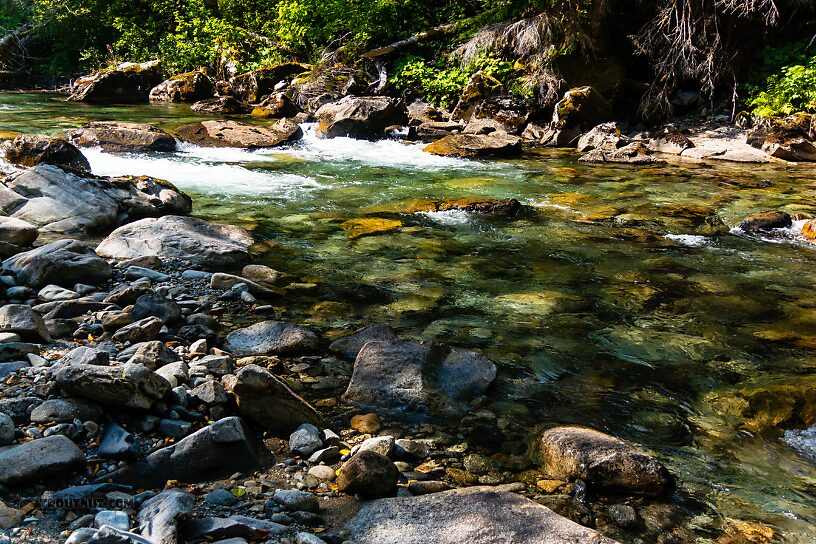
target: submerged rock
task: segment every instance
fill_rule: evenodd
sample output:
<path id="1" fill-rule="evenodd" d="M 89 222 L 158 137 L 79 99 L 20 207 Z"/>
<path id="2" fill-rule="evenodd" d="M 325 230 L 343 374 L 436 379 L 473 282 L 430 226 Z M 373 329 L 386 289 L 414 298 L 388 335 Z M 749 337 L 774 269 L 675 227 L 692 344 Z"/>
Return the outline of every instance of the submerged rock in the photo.
<path id="1" fill-rule="evenodd" d="M 80 282 L 88 284 L 98 284 L 112 278 L 112 271 L 108 262 L 98 256 L 92 248 L 76 240 L 60 240 L 13 256 L 2 263 L 2 269 L 13 274 L 18 280 L 35 288 L 40 288 L 50 284 L 61 285 L 65 287 L 71 287 Z"/>
<path id="2" fill-rule="evenodd" d="M 516 156 L 522 152 L 521 139 L 515 136 L 499 133 L 492 133 L 487 135 L 475 134 L 453 134 L 444 137 L 426 146 L 423 151 L 436 155 L 471 158 Z"/>
<path id="3" fill-rule="evenodd" d="M 55 138 L 34 134 L 24 134 L 13 139 L 5 154 L 6 160 L 14 164 L 25 166 L 34 166 L 42 163 L 54 165 L 69 170 L 81 172 L 90 172 L 90 165 L 86 157 L 72 144 L 65 139 Z"/>
<path id="4" fill-rule="evenodd" d="M 543 470 L 553 479 L 581 479 L 588 484 L 608 491 L 649 495 L 661 495 L 674 490 L 674 479 L 667 469 L 656 459 L 638 450 L 630 444 L 622 440 L 589 428 L 565 426 L 549 429 L 540 436 L 534 446 L 535 456 L 541 461 Z"/>
<path id="5" fill-rule="evenodd" d="M 383 234 L 395 231 L 403 226 L 403 222 L 396 220 L 381 218 L 360 218 L 358 219 L 353 219 L 343 222 L 340 226 L 346 233 L 350 239 L 356 239 L 365 236 Z"/>
<path id="6" fill-rule="evenodd" d="M 182 126 L 176 129 L 176 134 L 181 140 L 201 146 L 220 147 L 260 148 L 273 147 L 302 138 L 302 130 L 297 122 L 289 119 L 281 119 L 274 124 L 267 126 L 259 126 L 243 124 L 233 121 L 203 121 Z"/>
<path id="7" fill-rule="evenodd" d="M 363 503 L 359 512 L 346 526 L 347 540 L 359 544 L 460 544 L 465 542 L 475 544 L 492 544 L 498 542 L 505 544 L 572 544 L 577 543 L 614 544 L 614 541 L 555 513 L 551 510 L 527 498 L 494 488 L 474 487 L 412 497 L 381 499 Z"/>
<path id="8" fill-rule="evenodd" d="M 0 454 L 0 485 L 13 486 L 27 484 L 45 478 L 59 476 L 84 469 L 86 465 L 86 460 L 82 450 L 67 437 L 60 435 L 55 435 L 38 439 L 3 450 Z"/>
<path id="9" fill-rule="evenodd" d="M 211 78 L 199 70 L 195 72 L 188 72 L 174 76 L 164 81 L 150 90 L 149 97 L 150 102 L 166 102 L 177 103 L 194 102 L 211 97 L 215 94 L 215 86 Z"/>
<path id="10" fill-rule="evenodd" d="M 378 325 L 367 327 L 359 330 L 350 335 L 342 337 L 334 341 L 329 347 L 330 351 L 337 353 L 349 359 L 355 359 L 365 344 L 371 341 L 397 341 L 398 338 L 394 329 L 387 325 Z"/>
<path id="11" fill-rule="evenodd" d="M 101 257 L 117 260 L 126 260 L 151 256 L 157 257 L 164 261 L 181 261 L 189 266 L 210 270 L 224 269 L 244 264 L 252 258 L 248 248 L 254 243 L 252 236 L 241 227 L 211 223 L 200 219 L 177 216 L 166 216 L 156 219 L 143 219 L 116 229 L 97 247 L 97 252 Z"/>
<path id="12" fill-rule="evenodd" d="M 142 63 L 123 63 L 113 68 L 100 71 L 96 73 L 78 78 L 74 82 L 72 92 L 67 100 L 105 104 L 121 104 L 146 103 L 151 89 L 161 81 L 160 64 L 158 60 Z"/>
<path id="13" fill-rule="evenodd" d="M 176 140 L 169 134 L 148 124 L 113 121 L 94 121 L 79 129 L 69 131 L 69 135 L 76 145 L 83 147 L 101 147 L 104 151 L 117 153 L 126 152 L 175 151 L 176 147 Z"/>
<path id="14" fill-rule="evenodd" d="M 382 137 L 387 127 L 407 124 L 408 120 L 407 108 L 401 100 L 387 97 L 359 97 L 347 96 L 339 101 L 321 106 L 315 114 L 318 122 L 317 135 L 322 138 L 347 137 L 362 139 L 377 139 Z"/>

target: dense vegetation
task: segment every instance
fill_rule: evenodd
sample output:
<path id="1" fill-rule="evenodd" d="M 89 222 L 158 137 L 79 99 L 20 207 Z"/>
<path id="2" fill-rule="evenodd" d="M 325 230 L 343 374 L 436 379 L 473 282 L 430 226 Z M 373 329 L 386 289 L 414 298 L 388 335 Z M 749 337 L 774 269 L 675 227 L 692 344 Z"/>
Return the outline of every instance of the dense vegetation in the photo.
<path id="1" fill-rule="evenodd" d="M 119 61 L 161 58 L 168 73 L 203 67 L 221 77 L 290 59 L 322 64 L 359 64 L 362 53 L 444 24 L 435 36 L 385 58 L 393 92 L 424 96 L 442 106 L 451 106 L 472 73 L 480 69 L 497 77 L 511 93 L 551 105 L 567 85 L 579 81 L 573 66 L 584 66 L 587 81 L 606 64 L 616 63 L 622 67 L 617 79 L 641 82 L 640 114 L 655 118 L 672 111 L 671 96 L 678 89 L 700 90 L 710 111 L 728 104 L 748 107 L 763 115 L 816 109 L 816 57 L 807 47 L 815 30 L 812 19 L 816 2 L 803 0 L 364 0 L 0 0 L 0 25 L 9 33 L 28 23 L 24 53 L 13 59 L 0 48 L 0 66 L 35 69 L 56 75 L 70 75 Z"/>

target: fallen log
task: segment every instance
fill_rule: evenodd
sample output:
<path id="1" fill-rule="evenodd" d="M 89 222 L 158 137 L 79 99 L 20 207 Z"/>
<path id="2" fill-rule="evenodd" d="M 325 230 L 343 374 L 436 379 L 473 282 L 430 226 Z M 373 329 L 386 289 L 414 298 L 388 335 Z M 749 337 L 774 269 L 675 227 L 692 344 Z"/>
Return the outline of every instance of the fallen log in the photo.
<path id="1" fill-rule="evenodd" d="M 446 24 L 421 32 L 410 37 L 376 49 L 367 52 L 360 55 L 364 58 L 375 58 L 394 53 L 399 52 L 421 42 L 436 38 L 444 35 L 454 30 L 459 25 L 457 23 Z"/>

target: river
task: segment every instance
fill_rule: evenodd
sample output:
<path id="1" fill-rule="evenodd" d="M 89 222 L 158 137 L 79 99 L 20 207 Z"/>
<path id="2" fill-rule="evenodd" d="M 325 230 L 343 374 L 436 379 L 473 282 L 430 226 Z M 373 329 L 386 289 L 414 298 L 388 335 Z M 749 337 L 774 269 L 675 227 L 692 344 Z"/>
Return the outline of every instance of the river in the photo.
<path id="1" fill-rule="evenodd" d="M 815 168 L 721 164 L 614 167 L 580 164 L 572 152 L 542 150 L 511 161 L 474 161 L 436 157 L 396 141 L 317 140 L 307 125 L 304 140 L 288 147 L 262 151 L 186 146 L 169 154 L 114 155 L 94 149 L 84 150 L 96 175 L 143 174 L 168 179 L 193 196 L 196 216 L 246 226 L 269 248 L 260 261 L 288 274 L 302 286 L 278 303 L 282 318 L 310 324 L 330 337 L 363 324 L 389 322 L 404 336 L 439 340 L 479 350 L 499 364 L 499 377 L 490 408 L 498 414 L 531 425 L 539 423 L 582 423 L 633 441 L 657 453 L 681 482 L 678 500 L 703 523 L 711 515 L 758 520 L 778 528 L 788 542 L 816 542 L 816 429 L 806 429 L 816 418 L 816 289 L 816 245 L 804 241 L 793 228 L 764 238 L 750 237 L 735 228 L 744 216 L 761 210 L 816 213 Z M 0 131 L 56 133 L 94 119 L 147 122 L 165 128 L 199 119 L 185 106 L 100 107 L 64 102 L 60 96 L 42 94 L 0 94 Z M 417 212 L 417 201 L 472 198 L 517 198 L 524 206 L 516 218 L 486 218 L 464 212 Z M 394 220 L 402 225 L 382 234 L 350 239 L 341 224 L 365 216 Z"/>

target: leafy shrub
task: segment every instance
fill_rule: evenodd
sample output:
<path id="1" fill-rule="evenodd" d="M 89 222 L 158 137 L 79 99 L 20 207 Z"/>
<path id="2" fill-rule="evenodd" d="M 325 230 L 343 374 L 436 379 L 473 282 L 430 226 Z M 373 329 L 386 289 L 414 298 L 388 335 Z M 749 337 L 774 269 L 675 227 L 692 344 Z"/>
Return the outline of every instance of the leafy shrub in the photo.
<path id="1" fill-rule="evenodd" d="M 807 46 L 802 42 L 796 42 L 782 47 L 765 49 L 761 56 L 761 64 L 757 73 L 744 87 L 748 97 L 747 104 L 756 116 L 765 117 L 779 115 L 789 115 L 799 111 L 816 112 L 816 56 L 810 56 L 805 51 Z"/>

